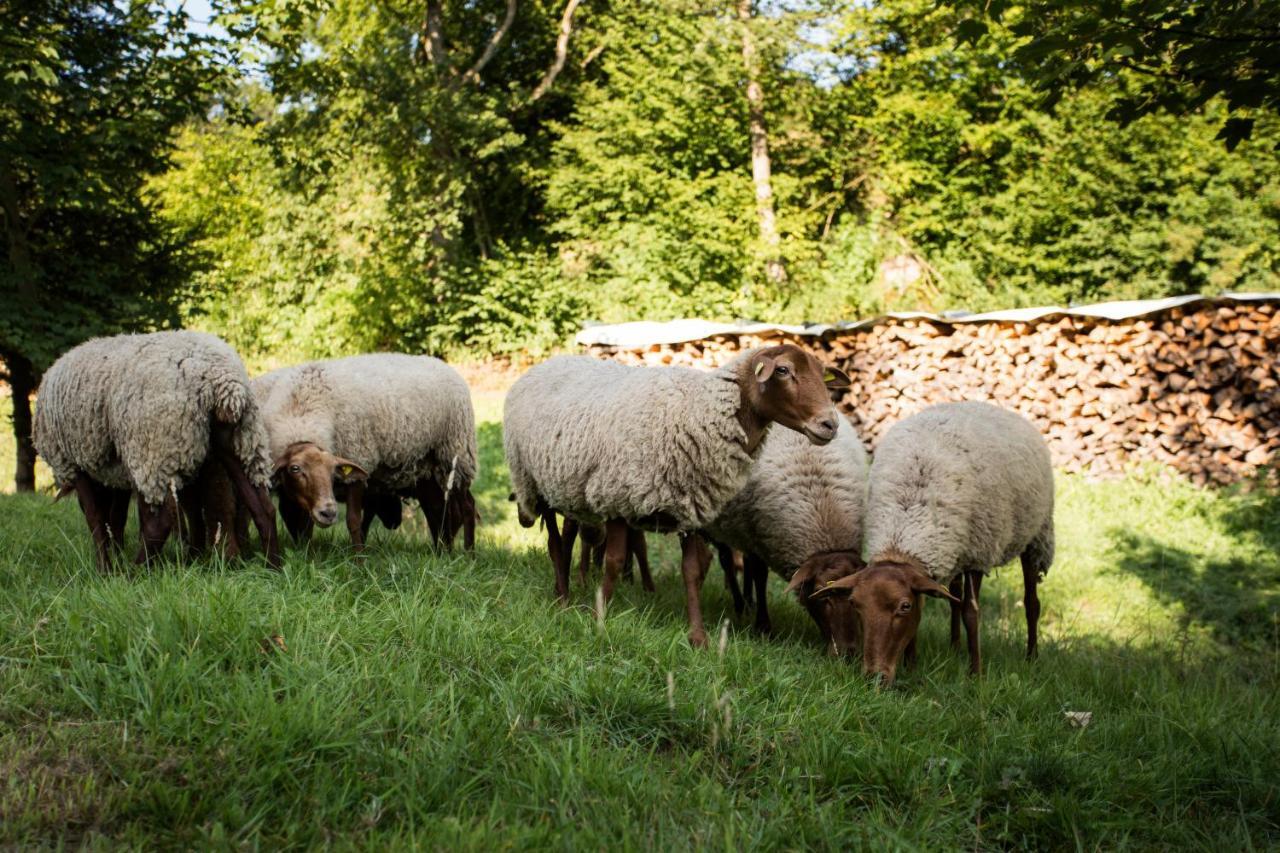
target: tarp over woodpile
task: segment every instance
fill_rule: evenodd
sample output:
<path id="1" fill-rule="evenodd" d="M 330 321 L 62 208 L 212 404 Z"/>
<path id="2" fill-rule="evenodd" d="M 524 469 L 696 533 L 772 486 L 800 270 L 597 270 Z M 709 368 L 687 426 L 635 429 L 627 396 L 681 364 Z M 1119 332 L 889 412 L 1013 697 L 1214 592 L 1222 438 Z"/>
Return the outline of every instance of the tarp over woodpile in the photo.
<path id="1" fill-rule="evenodd" d="M 766 337 L 779 333 L 803 337 L 820 337 L 834 333 L 858 331 L 889 322 L 907 320 L 924 320 L 937 323 L 956 324 L 1003 322 L 1036 322 L 1065 316 L 1114 320 L 1129 319 L 1201 303 L 1280 301 L 1280 292 L 1223 294 L 1217 297 L 1186 295 L 1158 299 L 1103 302 L 1069 308 L 1051 306 L 1011 309 L 981 313 L 949 312 L 943 315 L 920 312 L 891 312 L 868 319 L 827 324 L 792 325 L 751 322 L 724 323 L 695 319 L 681 319 L 665 322 L 640 321 L 618 324 L 588 326 L 577 334 L 575 341 L 580 346 L 608 347 L 623 350 L 646 348 L 653 345 L 685 343 L 724 335 L 743 335 Z"/>

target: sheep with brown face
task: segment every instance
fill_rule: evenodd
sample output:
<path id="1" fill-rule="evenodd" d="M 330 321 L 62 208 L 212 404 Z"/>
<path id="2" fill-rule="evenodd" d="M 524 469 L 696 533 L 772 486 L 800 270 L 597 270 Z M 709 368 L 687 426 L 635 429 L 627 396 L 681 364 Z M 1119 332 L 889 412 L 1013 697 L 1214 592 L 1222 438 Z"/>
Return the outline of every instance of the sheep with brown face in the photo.
<path id="1" fill-rule="evenodd" d="M 949 599 L 952 604 L 952 644 L 959 645 L 959 623 L 966 628 L 971 673 L 980 673 L 979 594 L 984 572 L 1020 556 L 1023 575 L 1028 657 L 1035 656 L 1040 606 L 1036 586 L 1052 564 L 1054 552 L 1054 486 L 1049 452 L 1039 431 L 1023 417 L 982 402 L 938 404 L 893 426 L 881 441 L 871 467 L 866 529 L 868 568 L 815 589 L 813 598 L 844 597 L 854 606 L 862 636 L 863 670 L 892 684 L 900 659 L 913 657 L 923 595 Z"/>
<path id="2" fill-rule="evenodd" d="M 443 362 L 432 357 L 385 353 L 321 361 L 275 371 L 253 380 L 252 387 L 262 409 L 274 460 L 274 479 L 281 496 L 280 511 L 288 531 L 297 539 L 305 539 L 315 526 L 328 527 L 338 520 L 340 499 L 346 500 L 346 526 L 356 550 L 363 548 L 369 514 L 381 517 L 388 526 L 398 526 L 400 498 L 417 497 L 435 542 L 449 547 L 460 529 L 467 547 L 473 547 L 477 515 L 470 487 L 477 474 L 477 448 L 474 416 L 468 386 L 459 374 Z"/>
<path id="3" fill-rule="evenodd" d="M 833 654 L 855 654 L 858 640 L 851 627 L 853 608 L 845 597 L 812 597 L 813 590 L 862 569 L 861 553 L 868 457 L 853 425 L 842 418 L 835 440 L 818 447 L 792 431 L 771 431 L 742 491 L 732 499 L 707 530 L 712 539 L 744 553 L 744 573 L 748 587 L 756 587 L 756 629 L 766 634 L 771 629 L 765 589 L 769 567 L 788 581 L 787 592 L 795 591 L 820 630 L 826 648 Z"/>
<path id="4" fill-rule="evenodd" d="M 533 368 L 517 381 L 505 400 L 504 443 L 521 522 L 530 527 L 540 515 L 547 524 L 549 553 L 556 570 L 556 594 L 567 601 L 568 567 L 554 514 L 558 512 L 580 523 L 606 527 L 604 601 L 610 597 L 627 551 L 628 528 L 681 534 L 691 643 L 702 646 L 707 642 L 698 600 L 705 552 L 694 534 L 712 521 L 742 486 L 772 423 L 803 433 L 816 445 L 833 440 L 840 424 L 827 387 L 849 382 L 841 372 L 823 368 L 813 356 L 792 344 L 752 350 L 713 372 L 676 367 L 632 367 L 581 356 L 558 356 Z"/>

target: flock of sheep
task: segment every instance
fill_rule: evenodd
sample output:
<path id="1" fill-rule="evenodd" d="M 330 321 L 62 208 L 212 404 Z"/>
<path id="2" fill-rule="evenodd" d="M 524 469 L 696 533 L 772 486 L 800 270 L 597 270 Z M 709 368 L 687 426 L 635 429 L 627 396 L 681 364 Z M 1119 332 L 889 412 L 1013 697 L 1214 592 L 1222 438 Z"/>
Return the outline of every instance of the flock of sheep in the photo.
<path id="1" fill-rule="evenodd" d="M 678 534 L 692 645 L 706 645 L 699 596 L 715 545 L 738 610 L 754 599 L 758 629 L 769 631 L 765 589 L 769 569 L 781 575 L 812 617 L 832 654 L 860 655 L 864 671 L 892 684 L 900 660 L 913 661 L 923 595 L 949 599 L 953 646 L 964 624 L 972 673 L 980 672 L 979 595 L 985 571 L 1021 557 L 1029 657 L 1036 652 L 1037 585 L 1054 559 L 1053 482 L 1048 451 L 1037 430 L 1019 415 L 979 402 L 940 404 L 900 422 L 883 438 L 871 466 L 856 431 L 832 404 L 832 390 L 848 386 L 847 376 L 793 345 L 750 350 L 717 370 L 635 367 L 578 356 L 558 356 L 532 368 L 513 385 L 504 404 L 504 446 L 520 523 L 544 523 L 557 596 L 567 602 L 574 543 L 583 542 L 579 574 L 584 581 L 592 560 L 605 569 L 598 606 L 604 607 L 634 558 L 651 590 L 644 531 Z M 245 552 L 252 520 L 269 564 L 280 565 L 273 490 L 286 528 L 296 541 L 337 521 L 342 501 L 353 546 L 360 550 L 375 517 L 390 529 L 401 524 L 403 498 L 417 499 L 436 545 L 450 547 L 460 531 L 472 549 L 478 514 L 470 488 L 477 474 L 476 430 L 468 386 L 458 373 L 435 358 L 394 354 L 365 355 L 282 368 L 250 381 L 239 355 L 213 335 L 181 331 L 96 339 L 70 350 L 47 371 L 37 401 L 35 441 L 63 496 L 75 492 L 93 537 L 100 568 L 120 549 L 129 501 L 136 500 L 140 525 L 139 563 L 153 557 L 175 530 L 193 553 L 215 548 L 232 557 Z"/>

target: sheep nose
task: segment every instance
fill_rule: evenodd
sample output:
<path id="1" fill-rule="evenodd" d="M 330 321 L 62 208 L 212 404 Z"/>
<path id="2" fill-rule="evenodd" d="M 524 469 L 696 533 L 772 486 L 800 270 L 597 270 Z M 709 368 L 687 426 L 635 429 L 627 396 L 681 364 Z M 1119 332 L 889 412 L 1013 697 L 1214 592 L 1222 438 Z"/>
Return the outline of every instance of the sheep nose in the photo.
<path id="1" fill-rule="evenodd" d="M 317 522 L 324 526 L 332 525 L 337 517 L 337 510 L 335 506 L 329 505 L 317 510 L 315 514 Z"/>
<path id="2" fill-rule="evenodd" d="M 819 421 L 819 425 L 825 430 L 835 433 L 837 430 L 837 421 L 832 417 L 828 417 Z"/>

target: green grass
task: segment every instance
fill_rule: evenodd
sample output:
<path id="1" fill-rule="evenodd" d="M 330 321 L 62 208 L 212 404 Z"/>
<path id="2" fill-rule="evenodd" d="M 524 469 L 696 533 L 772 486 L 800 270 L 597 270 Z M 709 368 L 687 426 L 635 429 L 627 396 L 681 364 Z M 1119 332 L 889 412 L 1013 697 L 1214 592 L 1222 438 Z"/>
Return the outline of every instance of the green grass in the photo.
<path id="1" fill-rule="evenodd" d="M 586 608 L 592 592 L 574 586 L 579 608 L 559 609 L 538 534 L 518 528 L 507 505 L 496 399 L 481 399 L 484 474 L 478 490 L 485 523 L 476 555 L 432 553 L 417 522 L 392 535 L 376 527 L 368 556 L 354 560 L 337 533 L 322 535 L 308 552 L 291 550 L 281 575 L 261 566 L 169 563 L 102 577 L 93 570 L 88 536 L 73 501 L 52 505 L 48 496 L 0 496 L 0 845 L 77 844 L 286 846 L 652 848 L 815 847 L 965 848 L 1274 847 L 1280 843 L 1280 721 L 1277 592 L 1280 587 L 1280 500 L 1266 493 L 1213 493 L 1148 476 L 1104 484 L 1060 478 L 1059 557 L 1044 586 L 1041 658 L 1025 663 L 1019 572 L 1005 570 L 983 587 L 985 677 L 973 681 L 948 646 L 945 608 L 927 608 L 919 664 L 891 691 L 876 691 L 847 663 L 826 659 L 804 613 L 771 585 L 777 637 L 761 640 L 734 619 L 716 570 L 703 593 L 707 622 L 731 621 L 724 653 L 688 649 L 673 547 L 657 547 L 658 594 L 624 586 L 602 631 Z M 1087 729 L 1067 726 L 1066 710 L 1094 713 Z M 262 650 L 272 634 L 282 635 L 288 650 Z"/>

